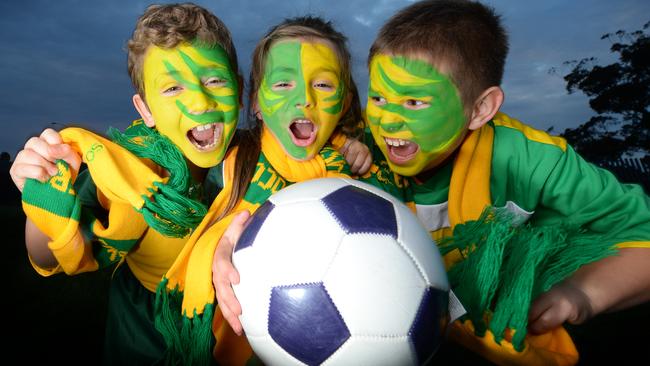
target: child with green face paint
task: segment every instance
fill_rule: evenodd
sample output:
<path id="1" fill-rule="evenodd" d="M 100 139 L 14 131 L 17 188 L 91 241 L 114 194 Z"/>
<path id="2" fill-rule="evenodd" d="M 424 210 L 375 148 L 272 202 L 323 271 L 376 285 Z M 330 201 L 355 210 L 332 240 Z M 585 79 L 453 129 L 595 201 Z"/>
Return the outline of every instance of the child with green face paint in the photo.
<path id="1" fill-rule="evenodd" d="M 80 132 L 95 141 L 83 155 L 89 167 L 73 181 L 82 160 L 72 144 L 82 145 L 83 139 L 71 140 L 69 131 L 46 130 L 40 137 L 29 140 L 12 167 L 12 177 L 23 193 L 23 201 L 29 203 L 26 243 L 33 265 L 40 274 L 47 276 L 63 271 L 73 274 L 119 263 L 111 284 L 104 354 L 106 364 L 152 364 L 163 360 L 168 345 L 153 323 L 155 292 L 161 278 L 170 267 L 206 211 L 206 207 L 214 198 L 218 189 L 207 169 L 221 162 L 235 133 L 240 105 L 240 78 L 237 73 L 237 58 L 230 34 L 224 24 L 207 10 L 192 4 L 151 5 L 140 18 L 128 46 L 128 69 L 137 92 L 132 99 L 142 118 L 122 133 L 113 130 L 112 137 L 125 148 Z M 123 196 L 129 184 L 149 174 L 159 181 L 153 184 L 162 193 L 178 186 L 180 199 L 156 212 L 149 212 L 118 202 L 114 197 Z M 108 184 L 103 185 L 93 162 L 108 152 L 119 168 L 108 172 Z M 168 226 L 182 230 L 172 231 L 150 224 L 167 212 Z M 191 222 L 182 221 L 183 204 L 193 213 Z M 37 192 L 30 178 L 49 182 Z M 71 236 L 70 241 L 61 246 L 61 236 Z M 152 193 L 144 201 L 155 201 L 159 198 Z M 53 204 L 34 198 L 39 193 Z M 67 161 L 68 166 L 55 162 L 60 159 Z M 49 186 L 58 190 L 44 191 Z M 67 204 L 71 209 L 62 214 Z"/>
<path id="2" fill-rule="evenodd" d="M 182 314 L 188 327 L 177 328 L 173 316 L 160 314 L 156 322 L 169 325 L 172 333 L 169 338 L 177 341 L 172 347 L 185 362 L 193 363 L 201 360 L 185 358 L 183 354 L 202 355 L 201 344 L 193 342 L 212 327 L 216 340 L 214 356 L 218 364 L 243 365 L 255 358 L 236 317 L 241 311 L 230 284 L 238 281 L 238 275 L 230 260 L 234 241 L 231 233 L 239 229 L 250 213 L 256 210 L 275 192 L 293 183 L 313 178 L 349 176 L 351 172 L 344 157 L 335 148 L 346 144 L 349 150 L 361 143 L 350 138 L 360 133 L 361 114 L 358 99 L 350 73 L 350 56 L 345 44 L 346 38 L 332 27 L 330 23 L 314 17 L 299 17 L 286 20 L 274 28 L 260 41 L 254 52 L 250 82 L 252 114 L 258 122 L 251 130 L 247 131 L 218 167 L 222 190 L 214 202 L 203 224 L 198 227 L 181 255 L 163 279 L 165 289 L 161 289 L 161 301 L 166 302 L 180 291 L 183 298 Z M 214 253 L 214 262 L 199 253 Z M 213 226 L 206 223 L 214 217 L 216 222 Z M 236 212 L 225 216 L 218 212 Z M 215 295 L 219 307 L 215 307 Z"/>
<path id="3" fill-rule="evenodd" d="M 620 309 L 650 300 L 650 201 L 639 186 L 620 184 L 612 174 L 585 162 L 563 139 L 532 128 L 498 111 L 505 97 L 500 85 L 508 49 L 507 36 L 493 10 L 476 1 L 420 1 L 398 12 L 381 29 L 370 51 L 369 60 L 370 79 L 367 108 L 367 120 L 376 144 L 392 170 L 404 176 L 407 187 L 405 195 L 446 256 L 451 285 L 469 313 L 450 327 L 450 337 L 496 364 L 567 365 L 577 363 L 578 353 L 570 337 L 562 327 L 563 322 L 580 323 L 601 312 Z"/>

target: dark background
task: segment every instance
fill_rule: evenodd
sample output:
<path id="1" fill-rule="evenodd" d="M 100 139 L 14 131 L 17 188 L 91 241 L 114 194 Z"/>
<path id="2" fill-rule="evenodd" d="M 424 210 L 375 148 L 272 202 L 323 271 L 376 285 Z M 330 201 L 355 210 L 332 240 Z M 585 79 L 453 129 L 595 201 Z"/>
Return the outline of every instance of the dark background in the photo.
<path id="1" fill-rule="evenodd" d="M 19 204 L 18 191 L 14 188 L 1 191 L 0 217 L 8 272 L 4 277 L 7 281 L 3 296 L 4 302 L 8 307 L 4 339 L 9 340 L 5 344 L 5 356 L 20 364 L 65 363 L 72 365 L 92 365 L 101 363 L 102 347 L 108 288 L 112 269 L 69 277 L 64 275 L 57 275 L 47 278 L 39 276 L 30 265 L 24 245 L 24 223 L 25 217 Z M 602 314 L 579 326 L 568 326 L 568 330 L 573 337 L 581 357 L 580 365 L 650 365 L 650 353 L 648 348 L 650 323 L 650 302 L 627 310 L 609 314 Z M 486 365 L 490 364 L 460 347 L 446 342 L 436 354 L 433 365 Z M 3 172 L 3 181 L 9 177 Z"/>

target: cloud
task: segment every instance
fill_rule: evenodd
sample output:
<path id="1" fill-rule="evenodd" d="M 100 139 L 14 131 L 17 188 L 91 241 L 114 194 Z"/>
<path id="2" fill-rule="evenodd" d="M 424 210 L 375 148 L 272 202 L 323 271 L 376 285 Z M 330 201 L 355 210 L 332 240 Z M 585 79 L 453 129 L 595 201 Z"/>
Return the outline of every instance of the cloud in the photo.
<path id="1" fill-rule="evenodd" d="M 0 150 L 13 151 L 23 144 L 28 133 L 35 133 L 51 122 L 81 122 L 90 124 L 102 132 L 109 124 L 124 125 L 137 116 L 129 100 L 133 90 L 126 72 L 125 42 L 130 36 L 136 21 L 151 1 L 116 0 L 90 1 L 62 0 L 32 0 L 28 2 L 0 1 L 0 34 L 6 35 L 0 42 L 0 67 L 5 88 L 0 89 L 0 124 L 16 138 L 0 138 Z M 485 0 L 501 14 L 511 37 L 511 51 L 506 68 L 504 83 L 506 98 L 504 109 L 523 121 L 541 127 L 553 122 L 558 130 L 584 122 L 591 113 L 586 98 L 578 93 L 567 97 L 561 77 L 547 75 L 545 68 L 561 66 L 563 61 L 594 56 L 605 62 L 611 59 L 608 42 L 599 40 L 602 34 L 620 29 L 631 30 L 640 29 L 650 13 L 650 3 L 646 0 L 623 0 L 615 2 L 603 0 L 550 0 L 539 2 L 523 2 L 515 0 Z M 366 58 L 368 50 L 380 26 L 399 9 L 409 4 L 412 0 L 360 0 L 303 1 L 247 0 L 232 2 L 221 0 L 198 0 L 197 4 L 204 6 L 221 18 L 231 31 L 237 48 L 242 73 L 247 77 L 252 49 L 270 27 L 287 17 L 314 14 L 333 21 L 335 26 L 348 36 L 354 74 L 364 105 L 367 86 Z"/>

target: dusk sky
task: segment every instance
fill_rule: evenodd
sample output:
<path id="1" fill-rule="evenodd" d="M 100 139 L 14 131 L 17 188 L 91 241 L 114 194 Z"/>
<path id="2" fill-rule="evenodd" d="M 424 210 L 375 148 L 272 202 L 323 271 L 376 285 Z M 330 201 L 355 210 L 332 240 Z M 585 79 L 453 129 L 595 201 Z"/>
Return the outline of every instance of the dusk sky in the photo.
<path id="1" fill-rule="evenodd" d="M 0 121 L 4 131 L 0 136 L 0 150 L 10 152 L 12 159 L 30 136 L 39 134 L 46 127 L 62 128 L 67 125 L 77 125 L 102 133 L 110 126 L 123 128 L 138 116 L 130 101 L 133 91 L 126 69 L 126 55 L 125 46 L 137 19 L 151 2 L 130 0 L 93 1 L 75 0 L 1 0 L 0 5 L 0 73 Z M 611 41 L 600 39 L 601 35 L 621 29 L 631 31 L 640 29 L 650 18 L 650 0 L 573 0 L 518 1 L 512 0 L 485 1 L 499 12 L 510 35 L 511 46 L 503 86 L 507 97 L 503 111 L 542 130 L 554 126 L 557 133 L 586 121 L 593 113 L 589 108 L 587 98 L 580 92 L 568 96 L 561 76 L 570 70 L 562 65 L 564 61 L 596 56 L 602 64 L 614 61 L 609 49 Z M 348 36 L 353 59 L 353 74 L 365 99 L 367 86 L 366 55 L 378 29 L 395 11 L 410 3 L 406 0 L 345 0 L 311 1 L 245 0 L 236 2 L 212 0 L 194 2 L 211 10 L 226 23 L 233 34 L 243 75 L 248 76 L 251 52 L 257 41 L 269 28 L 286 17 L 310 14 L 332 20 L 337 28 Z M 559 68 L 560 74 L 549 74 L 551 67 Z"/>

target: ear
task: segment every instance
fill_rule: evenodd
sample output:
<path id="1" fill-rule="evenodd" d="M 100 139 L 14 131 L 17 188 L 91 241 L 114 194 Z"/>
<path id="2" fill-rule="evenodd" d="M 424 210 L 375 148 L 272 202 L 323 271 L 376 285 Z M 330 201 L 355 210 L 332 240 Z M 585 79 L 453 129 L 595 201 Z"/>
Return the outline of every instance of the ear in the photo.
<path id="1" fill-rule="evenodd" d="M 145 102 L 139 94 L 135 94 L 132 98 L 133 103 L 136 109 L 140 115 L 143 119 L 146 126 L 152 128 L 156 125 L 152 115 L 147 106 Z"/>
<path id="2" fill-rule="evenodd" d="M 504 100 L 504 94 L 502 89 L 496 85 L 487 89 L 476 99 L 471 112 L 471 116 L 468 127 L 471 130 L 475 130 L 481 127 L 486 123 L 490 121 L 499 110 Z"/>

